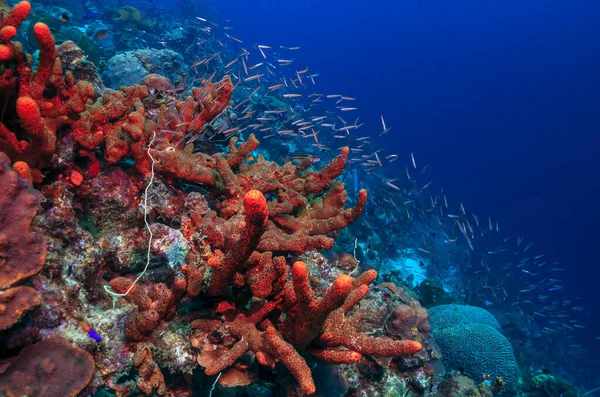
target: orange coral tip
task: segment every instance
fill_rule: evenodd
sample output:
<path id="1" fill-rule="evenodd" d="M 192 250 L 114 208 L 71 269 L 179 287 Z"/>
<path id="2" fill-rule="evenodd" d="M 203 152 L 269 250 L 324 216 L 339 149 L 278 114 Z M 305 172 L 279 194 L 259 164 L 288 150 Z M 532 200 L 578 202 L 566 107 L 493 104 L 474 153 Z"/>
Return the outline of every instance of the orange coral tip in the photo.
<path id="1" fill-rule="evenodd" d="M 26 96 L 22 96 L 17 99 L 16 106 L 17 113 L 21 119 L 25 120 L 38 119 L 40 118 L 40 110 L 35 100 L 30 97 Z"/>
<path id="2" fill-rule="evenodd" d="M 232 304 L 232 303 L 225 301 L 221 301 L 217 306 L 215 310 L 216 313 L 222 313 L 231 310 L 235 310 L 235 305 Z"/>
<path id="3" fill-rule="evenodd" d="M 408 354 L 413 354 L 421 350 L 422 348 L 422 344 L 419 342 L 415 341 L 411 341 L 411 343 L 408 349 Z"/>
<path id="4" fill-rule="evenodd" d="M 345 289 L 349 288 L 352 284 L 352 279 L 350 276 L 343 274 L 345 275 L 341 275 L 335 280 L 334 284 L 334 288 L 339 289 Z"/>
<path id="5" fill-rule="evenodd" d="M 292 274 L 293 278 L 304 278 L 308 277 L 308 271 L 307 267 L 305 263 L 300 261 L 298 261 L 294 263 L 292 270 Z"/>
<path id="6" fill-rule="evenodd" d="M 83 181 L 83 176 L 77 171 L 72 171 L 70 178 L 70 181 L 76 186 L 80 186 Z"/>
<path id="7" fill-rule="evenodd" d="M 16 161 L 13 165 L 13 170 L 22 178 L 28 180 L 31 184 L 33 180 L 31 170 L 28 164 L 22 161 Z"/>
<path id="8" fill-rule="evenodd" d="M 31 6 L 31 4 L 27 1 L 21 1 L 21 2 L 17 4 L 13 7 L 12 12 L 16 12 L 22 15 L 25 14 L 26 16 L 30 12 Z"/>
<path id="9" fill-rule="evenodd" d="M 41 22 L 39 22 L 34 25 L 34 29 L 33 29 L 36 36 L 45 36 L 50 34 L 50 30 L 46 24 Z"/>
<path id="10" fill-rule="evenodd" d="M 6 45 L 0 45 L 0 61 L 8 61 L 12 59 L 13 57 L 13 51 L 11 47 Z"/>
<path id="11" fill-rule="evenodd" d="M 16 35 L 17 31 L 17 29 L 13 26 L 6 26 L 1 29 L 0 30 L 0 40 L 4 42 L 8 42 L 9 41 Z"/>
<path id="12" fill-rule="evenodd" d="M 266 200 L 262 192 L 254 189 L 247 192 L 244 196 L 243 202 L 244 204 L 244 210 L 248 213 L 256 213 L 265 212 L 267 208 Z"/>

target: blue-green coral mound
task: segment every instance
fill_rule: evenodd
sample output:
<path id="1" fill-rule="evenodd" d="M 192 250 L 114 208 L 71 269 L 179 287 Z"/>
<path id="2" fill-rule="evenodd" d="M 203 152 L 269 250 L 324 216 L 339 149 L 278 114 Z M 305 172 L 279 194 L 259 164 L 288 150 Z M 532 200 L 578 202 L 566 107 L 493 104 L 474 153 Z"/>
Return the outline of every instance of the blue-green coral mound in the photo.
<path id="1" fill-rule="evenodd" d="M 487 325 L 499 331 L 501 329 L 500 325 L 494 316 L 484 309 L 478 307 L 472 306 L 452 304 L 440 305 L 430 309 L 430 322 L 433 329 L 440 330 L 452 327 L 459 325 L 470 324 L 474 323 Z"/>
<path id="2" fill-rule="evenodd" d="M 476 381 L 480 381 L 485 374 L 494 377 L 499 376 L 506 382 L 505 391 L 515 391 L 518 381 L 518 367 L 511 344 L 500 332 L 500 326 L 494 316 L 483 309 L 471 306 L 453 305 L 442 305 L 430 309 L 432 330 L 435 338 L 441 350 L 445 366 L 450 370 L 460 370 L 465 374 Z"/>

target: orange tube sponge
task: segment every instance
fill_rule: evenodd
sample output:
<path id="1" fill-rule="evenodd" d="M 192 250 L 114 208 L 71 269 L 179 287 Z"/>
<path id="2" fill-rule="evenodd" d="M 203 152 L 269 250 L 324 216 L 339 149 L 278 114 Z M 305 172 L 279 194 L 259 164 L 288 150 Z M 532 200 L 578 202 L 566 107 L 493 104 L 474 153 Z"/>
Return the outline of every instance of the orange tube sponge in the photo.
<path id="1" fill-rule="evenodd" d="M 4 62 L 7 61 L 11 60 L 14 56 L 14 52 L 12 47 L 7 45 L 1 44 L 0 45 L 0 61 Z"/>
<path id="2" fill-rule="evenodd" d="M 26 180 L 31 184 L 33 184 L 32 172 L 29 166 L 26 162 L 22 161 L 16 161 L 13 165 L 12 167 L 15 172 L 22 178 Z"/>
<path id="3" fill-rule="evenodd" d="M 322 349 L 310 349 L 309 351 L 313 357 L 331 364 L 350 364 L 358 362 L 362 358 L 361 354 L 351 350 L 344 350 Z"/>
<path id="4" fill-rule="evenodd" d="M 383 337 L 371 337 L 356 330 L 358 323 L 357 319 L 347 318 L 344 314 L 344 309 L 339 309 L 331 313 L 326 322 L 325 329 L 320 337 L 320 341 L 329 347 L 335 347 L 342 346 L 362 354 L 385 356 L 386 357 L 405 356 L 413 354 L 421 350 L 422 346 L 420 342 L 409 340 L 395 340 Z"/>
<path id="5" fill-rule="evenodd" d="M 44 121 L 41 115 L 40 108 L 35 100 L 28 96 L 20 96 L 16 102 L 16 109 L 23 128 L 36 139 L 31 141 L 36 145 L 35 148 L 42 154 L 47 154 L 54 153 L 56 145 L 56 138 L 53 132 L 47 129 Z"/>
<path id="6" fill-rule="evenodd" d="M 223 260 L 215 261 L 212 266 L 213 270 L 210 286 L 208 291 L 209 295 L 214 296 L 223 294 L 232 283 L 235 273 L 238 269 L 250 256 L 258 244 L 264 230 L 268 216 L 268 212 L 266 200 L 263 194 L 257 190 L 250 190 L 245 195 L 243 201 L 245 213 L 245 225 L 242 230 L 239 237 L 234 244 L 227 252 Z"/>
<path id="7" fill-rule="evenodd" d="M 293 346 L 286 342 L 269 321 L 264 321 L 262 325 L 266 331 L 259 331 L 253 323 L 249 322 L 245 316 L 239 315 L 235 320 L 223 324 L 225 329 L 238 340 L 230 349 L 224 352 L 206 368 L 205 373 L 210 376 L 215 375 L 230 366 L 247 351 L 253 351 L 261 363 L 266 364 L 278 361 L 285 365 L 297 380 L 302 391 L 306 394 L 313 394 L 316 389 L 312 378 L 311 371 L 306 362 Z M 205 325 L 202 320 L 196 320 L 191 323 L 192 328 L 202 329 Z"/>
<path id="8" fill-rule="evenodd" d="M 303 350 L 322 333 L 327 318 L 332 311 L 342 306 L 347 296 L 352 292 L 352 279 L 346 275 L 341 275 L 336 279 L 323 298 L 316 298 L 309 283 L 309 276 L 307 266 L 302 262 L 297 262 L 293 265 L 291 286 L 286 286 L 286 297 L 283 305 L 286 318 L 280 329 L 286 340 L 299 350 Z"/>
<path id="9" fill-rule="evenodd" d="M 44 123 L 41 114 L 40 110 L 35 100 L 27 96 L 22 96 L 17 99 L 16 106 L 17 113 L 25 130 L 29 133 L 36 136 L 41 136 L 45 129 Z"/>
<path id="10" fill-rule="evenodd" d="M 23 21 L 27 18 L 31 9 L 31 4 L 27 1 L 22 1 L 15 5 L 4 20 L 3 23 L 6 26 L 12 26 L 18 28 Z"/>
<path id="11" fill-rule="evenodd" d="M 16 34 L 17 33 L 17 29 L 13 26 L 6 26 L 0 29 L 0 42 L 4 43 L 8 43 Z"/>
<path id="12" fill-rule="evenodd" d="M 34 25 L 34 33 L 37 39 L 40 53 L 39 56 L 39 65 L 31 86 L 31 96 L 38 99 L 45 89 L 46 83 L 52 74 L 54 69 L 56 58 L 55 40 L 49 28 L 46 24 L 39 22 Z"/>

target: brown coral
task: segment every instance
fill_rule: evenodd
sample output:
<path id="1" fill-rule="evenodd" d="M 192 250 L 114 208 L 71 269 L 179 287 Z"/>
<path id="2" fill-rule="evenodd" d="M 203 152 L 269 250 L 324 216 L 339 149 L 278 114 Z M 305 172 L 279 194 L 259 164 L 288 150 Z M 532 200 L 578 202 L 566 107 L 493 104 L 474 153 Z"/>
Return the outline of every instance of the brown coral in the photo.
<path id="1" fill-rule="evenodd" d="M 119 277 L 111 280 L 110 285 L 115 292 L 121 294 L 127 294 L 124 298 L 128 301 L 137 306 L 137 312 L 133 313 L 127 320 L 125 328 L 125 335 L 132 340 L 144 340 L 145 336 L 157 327 L 161 320 L 170 318 L 174 313 L 175 296 L 172 290 L 162 283 L 151 285 L 147 287 L 140 285 L 132 285 L 133 281 L 124 277 Z M 180 286 L 182 279 L 178 279 L 174 287 L 175 290 L 185 289 L 184 285 Z"/>
<path id="2" fill-rule="evenodd" d="M 71 345 L 65 340 L 59 337 L 52 337 L 35 344 L 24 348 L 17 357 L 8 362 L 8 367 L 0 377 L 0 391 L 4 391 L 9 396 L 64 397 L 75 397 L 92 379 L 95 364 L 93 358 L 90 354 Z"/>
<path id="3" fill-rule="evenodd" d="M 25 312 L 40 304 L 41 300 L 39 292 L 32 288 L 24 286 L 19 286 L 0 293 L 0 330 L 4 330 L 14 325 Z"/>
<path id="4" fill-rule="evenodd" d="M 37 212 L 39 201 L 41 197 L 40 193 L 32 188 L 30 184 L 19 176 L 11 167 L 8 158 L 4 154 L 0 153 L 0 197 L 0 287 L 8 286 L 39 272 L 44 264 L 46 251 L 44 239 L 41 233 L 31 231 L 31 223 Z"/>

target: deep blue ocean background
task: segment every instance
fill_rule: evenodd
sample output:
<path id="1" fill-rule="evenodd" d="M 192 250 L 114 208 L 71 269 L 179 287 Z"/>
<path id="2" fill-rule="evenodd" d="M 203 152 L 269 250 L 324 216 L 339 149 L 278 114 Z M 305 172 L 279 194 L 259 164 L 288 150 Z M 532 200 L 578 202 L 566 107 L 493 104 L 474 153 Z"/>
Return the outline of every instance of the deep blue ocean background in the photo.
<path id="1" fill-rule="evenodd" d="M 559 274 L 565 286 L 561 299 L 572 299 L 580 295 L 586 329 L 577 331 L 593 359 L 600 351 L 600 309 L 598 305 L 600 198 L 600 3 L 594 0 L 494 1 L 367 1 L 351 0 L 253 1 L 221 0 L 213 4 L 222 18 L 232 18 L 233 34 L 244 39 L 244 46 L 254 44 L 300 46 L 294 65 L 308 65 L 313 73 L 320 73 L 317 82 L 319 92 L 357 97 L 358 114 L 374 133 L 379 131 L 381 113 L 392 130 L 378 142 L 401 156 L 396 173 L 401 174 L 413 151 L 419 165 L 430 164 L 431 178 L 455 203 L 462 201 L 467 210 L 498 221 L 501 235 L 535 240 L 532 252 L 545 255 L 549 262 L 561 261 L 566 271 Z M 555 346 L 566 354 L 569 346 Z M 584 368 L 593 377 L 594 369 Z"/>

